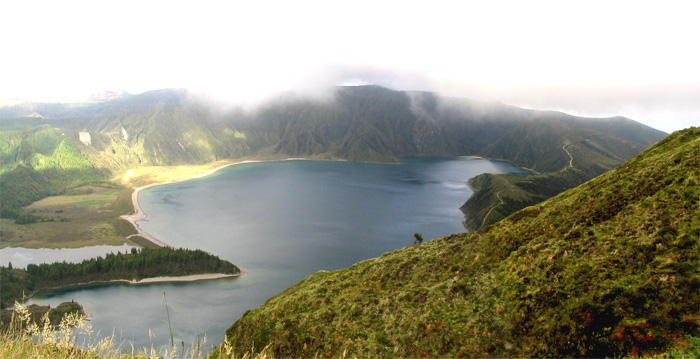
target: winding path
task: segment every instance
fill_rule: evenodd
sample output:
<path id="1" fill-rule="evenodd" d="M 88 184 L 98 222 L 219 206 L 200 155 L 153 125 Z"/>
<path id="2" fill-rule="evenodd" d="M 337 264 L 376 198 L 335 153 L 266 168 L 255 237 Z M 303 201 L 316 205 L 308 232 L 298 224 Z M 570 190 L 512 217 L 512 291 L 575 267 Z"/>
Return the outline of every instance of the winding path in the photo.
<path id="1" fill-rule="evenodd" d="M 509 187 L 500 191 L 495 194 L 500 202 L 500 203 L 495 205 L 489 209 L 487 213 L 484 217 L 481 226 L 478 228 L 483 228 L 487 219 L 493 210 L 497 207 L 504 204 L 504 202 L 501 197 L 500 194 L 505 191 L 513 188 L 513 186 L 508 180 L 504 178 Z M 559 171 L 562 172 L 573 167 L 573 162 L 574 158 L 573 157 L 566 147 L 571 144 L 566 144 L 562 148 L 567 154 L 570 158 L 569 164 Z"/>
<path id="2" fill-rule="evenodd" d="M 570 158 L 570 160 L 569 165 L 563 168 L 560 172 L 564 171 L 570 168 L 573 168 L 573 157 L 570 153 L 570 152 L 565 148 L 571 144 L 566 144 L 568 145 L 564 145 L 562 148 L 567 154 Z"/>
<path id="3" fill-rule="evenodd" d="M 504 202 L 500 196 L 500 195 L 503 191 L 508 190 L 513 188 L 513 186 L 505 177 L 504 179 L 509 187 L 500 191 L 496 193 L 497 198 L 499 199 L 500 203 L 493 206 L 487 213 L 483 219 L 481 226 L 478 228 L 483 228 L 487 219 L 492 211 L 497 207 L 504 204 Z"/>

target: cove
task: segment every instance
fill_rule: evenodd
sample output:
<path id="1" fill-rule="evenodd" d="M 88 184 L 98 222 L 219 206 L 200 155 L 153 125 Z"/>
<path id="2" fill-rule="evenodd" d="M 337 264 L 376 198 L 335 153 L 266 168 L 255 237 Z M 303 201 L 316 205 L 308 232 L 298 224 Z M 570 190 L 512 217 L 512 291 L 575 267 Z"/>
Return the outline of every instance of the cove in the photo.
<path id="1" fill-rule="evenodd" d="M 237 278 L 187 283 L 158 283 L 135 286 L 120 284 L 55 291 L 33 299 L 29 303 L 56 305 L 60 302 L 74 300 L 84 305 L 97 336 L 112 336 L 126 347 L 159 347 L 169 342 L 168 318 L 162 301 L 164 292 L 174 312 L 170 311 L 176 344 L 184 341 L 187 346 L 208 336 L 208 346 L 221 344 L 227 328 L 245 313 L 301 279 L 320 270 L 335 270 L 413 244 L 413 233 L 421 233 L 426 240 L 464 231 L 460 207 L 472 194 L 465 181 L 484 172 L 522 174 L 526 172 L 505 162 L 455 157 L 403 158 L 400 164 L 384 164 L 320 161 L 290 161 L 251 163 L 227 167 L 208 177 L 145 189 L 139 193 L 139 203 L 148 217 L 138 223 L 143 230 L 171 246 L 202 249 L 238 265 L 246 274 Z"/>

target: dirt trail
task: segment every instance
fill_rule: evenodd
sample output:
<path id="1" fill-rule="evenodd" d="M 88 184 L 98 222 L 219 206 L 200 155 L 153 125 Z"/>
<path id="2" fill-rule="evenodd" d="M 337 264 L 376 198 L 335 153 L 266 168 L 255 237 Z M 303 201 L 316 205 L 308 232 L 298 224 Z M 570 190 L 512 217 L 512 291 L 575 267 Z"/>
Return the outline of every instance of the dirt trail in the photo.
<path id="1" fill-rule="evenodd" d="M 500 196 L 502 192 L 513 188 L 513 186 L 508 180 L 504 178 L 509 187 L 500 191 L 496 193 L 497 198 L 499 199 L 500 203 L 493 206 L 487 213 L 484 218 L 480 227 L 478 228 L 483 228 L 487 219 L 492 211 L 497 207 L 503 204 L 505 204 Z"/>
<path id="2" fill-rule="evenodd" d="M 570 160 L 569 165 L 563 168 L 560 172 L 564 171 L 570 168 L 573 168 L 573 157 L 570 153 L 566 148 L 566 147 L 570 145 L 564 145 L 562 148 L 567 154 L 570 158 Z"/>
<path id="3" fill-rule="evenodd" d="M 504 204 L 504 203 L 500 195 L 503 192 L 510 189 L 513 189 L 513 185 L 508 182 L 508 180 L 504 178 L 509 187 L 500 191 L 495 194 L 500 202 L 500 203 L 493 206 L 487 213 L 483 219 L 481 226 L 478 228 L 483 228 L 487 219 L 493 210 L 497 207 Z M 568 144 L 561 147 L 567 154 L 570 158 L 569 164 L 559 171 L 562 172 L 573 167 L 573 161 L 574 159 L 571 153 L 565 148 L 570 145 Z"/>

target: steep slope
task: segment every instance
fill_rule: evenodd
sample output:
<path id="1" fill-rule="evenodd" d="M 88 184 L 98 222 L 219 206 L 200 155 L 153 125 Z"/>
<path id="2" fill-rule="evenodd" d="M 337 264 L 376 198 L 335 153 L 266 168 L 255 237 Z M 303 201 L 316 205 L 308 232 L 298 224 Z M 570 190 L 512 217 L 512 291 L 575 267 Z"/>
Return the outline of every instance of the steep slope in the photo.
<path id="1" fill-rule="evenodd" d="M 22 130 L 6 131 L 0 132 L 0 208 L 3 209 L 2 217 L 15 217 L 16 213 L 11 213 L 4 210 L 15 210 L 41 198 L 51 195 L 60 193 L 66 189 L 92 182 L 104 180 L 108 177 L 104 171 L 94 167 L 89 158 L 82 153 L 80 148 L 85 146 L 72 136 L 58 133 L 47 124 Z"/>
<path id="2" fill-rule="evenodd" d="M 465 214 L 465 225 L 472 230 L 477 230 L 486 225 L 495 223 L 518 210 L 533 205 L 597 176 L 616 167 L 640 151 L 644 145 L 651 145 L 649 137 L 644 143 L 635 142 L 606 133 L 571 124 L 568 120 L 561 121 L 539 118 L 517 127 L 505 134 L 497 141 L 482 151 L 481 155 L 492 158 L 506 158 L 516 164 L 542 173 L 524 177 L 488 174 L 481 175 L 468 181 L 476 193 L 460 208 Z M 626 136 L 632 138 L 641 137 L 633 126 Z M 598 121 L 583 121 L 584 125 Z M 598 123 L 598 127 L 603 127 L 599 124 L 611 123 L 606 121 Z"/>
<path id="3" fill-rule="evenodd" d="M 541 202 L 566 190 L 578 186 L 593 177 L 575 168 L 568 168 L 562 171 L 524 176 L 505 175 L 486 173 L 469 179 L 468 183 L 475 192 L 460 208 L 465 215 L 464 226 L 471 230 L 478 230 L 487 225 L 494 224 L 513 213 L 524 208 Z"/>
<path id="4" fill-rule="evenodd" d="M 401 92 L 375 86 L 338 87 L 324 100 L 312 99 L 286 94 L 251 111 L 238 109 L 222 110 L 207 100 L 180 89 L 157 90 L 97 103 L 71 104 L 35 104 L 21 103 L 0 108 L 0 118 L 11 116 L 36 116 L 23 120 L 34 126 L 47 123 L 57 132 L 77 140 L 81 132 L 92 140 L 85 146 L 74 140 L 79 150 L 99 172 L 113 177 L 139 166 L 198 164 L 248 156 L 271 157 L 302 157 L 364 161 L 392 162 L 403 156 L 430 155 L 478 155 L 502 159 L 548 174 L 538 177 L 508 180 L 508 189 L 517 187 L 518 191 L 505 191 L 501 188 L 484 187 L 464 207 L 469 228 L 478 228 L 483 223 L 493 223 L 516 210 L 535 203 L 581 183 L 616 166 L 663 137 L 663 133 L 624 118 L 588 119 L 551 111 L 528 110 L 502 104 L 442 97 L 426 92 Z M 15 131 L 23 125 L 20 120 L 4 118 L 0 123 L 0 128 Z M 8 153 L 1 158 L 0 167 L 12 169 L 24 162 L 15 162 Z M 551 173 L 567 167 L 572 167 L 561 173 Z"/>
<path id="5" fill-rule="evenodd" d="M 617 155 L 626 159 L 663 137 L 663 133 L 624 118 L 600 119 L 587 119 L 549 111 L 527 110 L 501 104 L 441 97 L 431 93 L 395 91 L 375 86 L 337 87 L 328 100 L 314 100 L 287 94 L 262 105 L 254 111 L 231 110 L 227 111 L 216 110 L 211 103 L 179 89 L 151 91 L 107 102 L 76 105 L 42 104 L 24 104 L 3 108 L 0 118 L 34 114 L 55 128 L 89 132 L 96 137 L 105 136 L 98 150 L 107 151 L 118 144 L 124 144 L 138 157 L 142 164 L 176 164 L 208 162 L 263 152 L 291 156 L 317 156 L 364 161 L 392 161 L 401 156 L 424 155 L 475 155 L 480 153 L 489 157 L 505 159 L 528 168 L 537 157 L 530 156 L 523 162 L 516 149 L 499 151 L 499 145 L 522 134 L 534 123 L 545 120 L 567 128 L 569 135 L 585 136 L 579 132 L 612 133 L 627 141 L 622 147 L 637 146 L 637 151 L 624 151 Z M 520 148 L 529 146 L 527 141 L 519 141 Z"/>
<path id="6" fill-rule="evenodd" d="M 698 259 L 700 227 L 698 207 L 700 183 L 700 129 L 694 128 L 674 133 L 620 167 L 542 203 L 516 213 L 497 224 L 471 234 L 454 235 L 398 250 L 335 272 L 318 272 L 243 315 L 227 332 L 226 348 L 260 351 L 264 346 L 279 357 L 341 356 L 380 357 L 500 357 L 553 356 L 594 357 L 638 355 L 687 345 L 687 337 L 696 336 L 700 323 L 697 308 Z"/>
<path id="7" fill-rule="evenodd" d="M 575 157 L 576 167 L 589 175 L 596 176 L 625 161 L 663 137 L 647 138 L 645 142 L 636 142 L 604 132 L 572 124 L 567 121 L 559 121 L 548 119 L 537 119 L 518 126 L 507 132 L 496 141 L 481 151 L 479 155 L 489 158 L 496 158 L 507 159 L 519 166 L 530 168 L 537 172 L 553 172 L 562 170 L 572 165 L 571 156 Z M 592 120 L 583 123 L 596 121 Z"/>

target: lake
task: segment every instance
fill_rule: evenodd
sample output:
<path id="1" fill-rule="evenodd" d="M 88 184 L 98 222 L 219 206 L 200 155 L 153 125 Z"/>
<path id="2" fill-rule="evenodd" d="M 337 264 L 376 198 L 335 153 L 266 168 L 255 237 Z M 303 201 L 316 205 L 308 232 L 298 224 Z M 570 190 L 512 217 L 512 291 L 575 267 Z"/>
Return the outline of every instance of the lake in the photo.
<path id="1" fill-rule="evenodd" d="M 149 218 L 138 223 L 142 229 L 171 246 L 202 249 L 237 264 L 246 274 L 238 278 L 188 283 L 159 283 L 134 286 L 119 284 L 96 286 L 57 291 L 33 298 L 30 303 L 56 305 L 60 302 L 74 300 L 83 304 L 90 317 L 93 328 L 100 336 L 111 335 L 126 347 L 159 347 L 169 342 L 169 331 L 166 307 L 162 303 L 165 292 L 176 342 L 184 341 L 188 346 L 208 335 L 208 346 L 220 344 L 228 327 L 249 310 L 303 278 L 320 270 L 335 270 L 413 244 L 413 233 L 420 233 L 426 240 L 465 231 L 460 207 L 473 193 L 466 183 L 469 178 L 485 172 L 522 174 L 526 172 L 505 162 L 455 157 L 404 158 L 400 164 L 381 164 L 323 161 L 290 161 L 251 163 L 227 167 L 208 177 L 149 188 L 140 192 L 138 201 Z"/>

